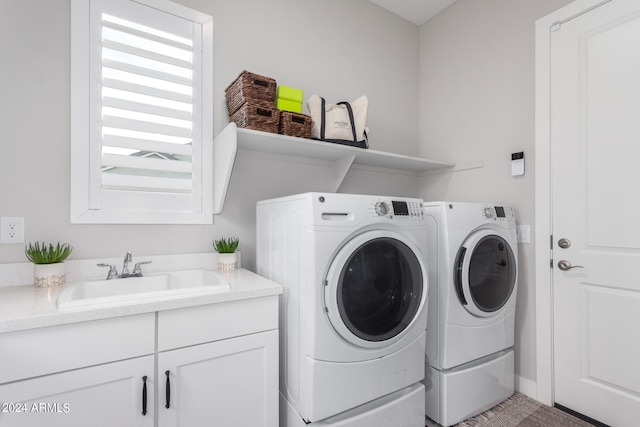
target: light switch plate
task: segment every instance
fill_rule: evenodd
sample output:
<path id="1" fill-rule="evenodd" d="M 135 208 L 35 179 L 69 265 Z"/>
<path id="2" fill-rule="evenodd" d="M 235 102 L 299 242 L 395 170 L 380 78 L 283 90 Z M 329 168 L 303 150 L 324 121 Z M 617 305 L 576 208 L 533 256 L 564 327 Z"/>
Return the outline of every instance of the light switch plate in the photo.
<path id="1" fill-rule="evenodd" d="M 530 225 L 518 225 L 516 230 L 517 234 L 517 239 L 518 243 L 520 243 L 527 244 L 531 242 L 531 238 Z"/>

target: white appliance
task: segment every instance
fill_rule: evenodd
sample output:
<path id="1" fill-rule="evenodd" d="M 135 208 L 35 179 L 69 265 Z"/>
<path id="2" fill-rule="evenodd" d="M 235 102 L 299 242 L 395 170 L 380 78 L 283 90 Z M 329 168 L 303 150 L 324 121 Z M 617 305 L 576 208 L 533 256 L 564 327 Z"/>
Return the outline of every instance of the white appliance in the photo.
<path id="1" fill-rule="evenodd" d="M 511 207 L 480 203 L 426 202 L 424 208 L 429 239 L 427 247 L 429 278 L 429 314 L 427 330 L 427 362 L 425 379 L 427 416 L 446 427 L 478 414 L 511 396 L 514 391 L 514 355 L 513 351 L 517 286 L 517 241 L 515 216 Z"/>
<path id="2" fill-rule="evenodd" d="M 421 199 L 324 193 L 307 193 L 259 202 L 257 206 L 257 273 L 284 285 L 280 308 L 281 358 L 281 426 L 373 426 L 388 427 L 391 419 L 396 427 L 424 426 L 424 387 L 420 382 L 424 377 L 425 343 L 425 327 L 427 320 L 427 274 L 423 251 L 427 244 L 425 222 Z"/>

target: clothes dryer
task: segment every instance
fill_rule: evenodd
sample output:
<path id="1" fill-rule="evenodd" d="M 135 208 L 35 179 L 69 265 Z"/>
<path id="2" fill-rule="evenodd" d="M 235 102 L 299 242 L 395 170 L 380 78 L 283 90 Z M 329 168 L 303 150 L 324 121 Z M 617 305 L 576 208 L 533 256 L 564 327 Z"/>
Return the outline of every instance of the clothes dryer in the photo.
<path id="1" fill-rule="evenodd" d="M 283 285 L 280 308 L 281 360 L 281 426 L 324 425 L 331 418 L 331 425 L 360 426 L 356 420 L 370 419 L 367 425 L 376 426 L 391 414 L 403 413 L 401 426 L 424 426 L 424 401 L 417 404 L 416 396 L 423 396 L 425 329 L 427 318 L 428 277 L 423 252 L 427 244 L 422 200 L 376 196 L 323 193 L 308 193 L 294 196 L 259 202 L 257 206 L 257 272 Z"/>
<path id="2" fill-rule="evenodd" d="M 428 237 L 427 253 L 430 284 L 427 334 L 426 415 L 446 427 L 468 418 L 493 406 L 513 394 L 514 389 L 513 354 L 517 284 L 517 241 L 515 216 L 512 207 L 481 203 L 427 202 L 424 206 Z"/>

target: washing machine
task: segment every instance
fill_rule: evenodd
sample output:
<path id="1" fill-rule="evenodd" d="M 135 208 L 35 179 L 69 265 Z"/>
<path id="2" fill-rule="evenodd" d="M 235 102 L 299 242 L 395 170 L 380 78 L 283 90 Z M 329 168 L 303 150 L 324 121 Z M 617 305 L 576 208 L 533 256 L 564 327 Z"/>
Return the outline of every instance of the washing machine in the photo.
<path id="1" fill-rule="evenodd" d="M 390 419 L 395 427 L 424 426 L 424 370 L 427 312 L 428 278 L 423 251 L 427 244 L 425 217 L 420 199 L 327 193 L 306 193 L 257 203 L 257 273 L 283 285 L 284 291 L 280 301 L 280 360 L 281 426 L 387 426 Z"/>
<path id="2" fill-rule="evenodd" d="M 514 391 L 514 336 L 518 270 L 516 222 L 512 207 L 483 203 L 425 202 L 424 210 L 428 236 L 427 249 L 430 288 L 429 293 L 429 314 L 427 330 L 427 353 L 425 383 L 427 416 L 445 427 L 452 425 L 488 409 L 512 395 Z"/>

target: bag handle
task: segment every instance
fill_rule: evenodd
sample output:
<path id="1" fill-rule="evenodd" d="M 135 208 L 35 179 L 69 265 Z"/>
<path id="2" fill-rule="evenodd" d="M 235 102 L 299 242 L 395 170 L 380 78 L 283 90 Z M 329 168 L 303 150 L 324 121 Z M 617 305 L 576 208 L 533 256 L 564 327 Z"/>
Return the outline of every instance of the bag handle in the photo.
<path id="1" fill-rule="evenodd" d="M 355 127 L 355 123 L 353 111 L 351 106 L 349 102 L 340 102 L 336 104 L 339 105 L 345 105 L 346 108 L 349 116 L 352 132 L 353 137 L 353 141 L 357 144 L 357 136 Z"/>
<path id="2" fill-rule="evenodd" d="M 320 135 L 320 139 L 325 141 L 325 99 L 322 97 L 320 97 L 321 101 L 321 116 Z"/>

